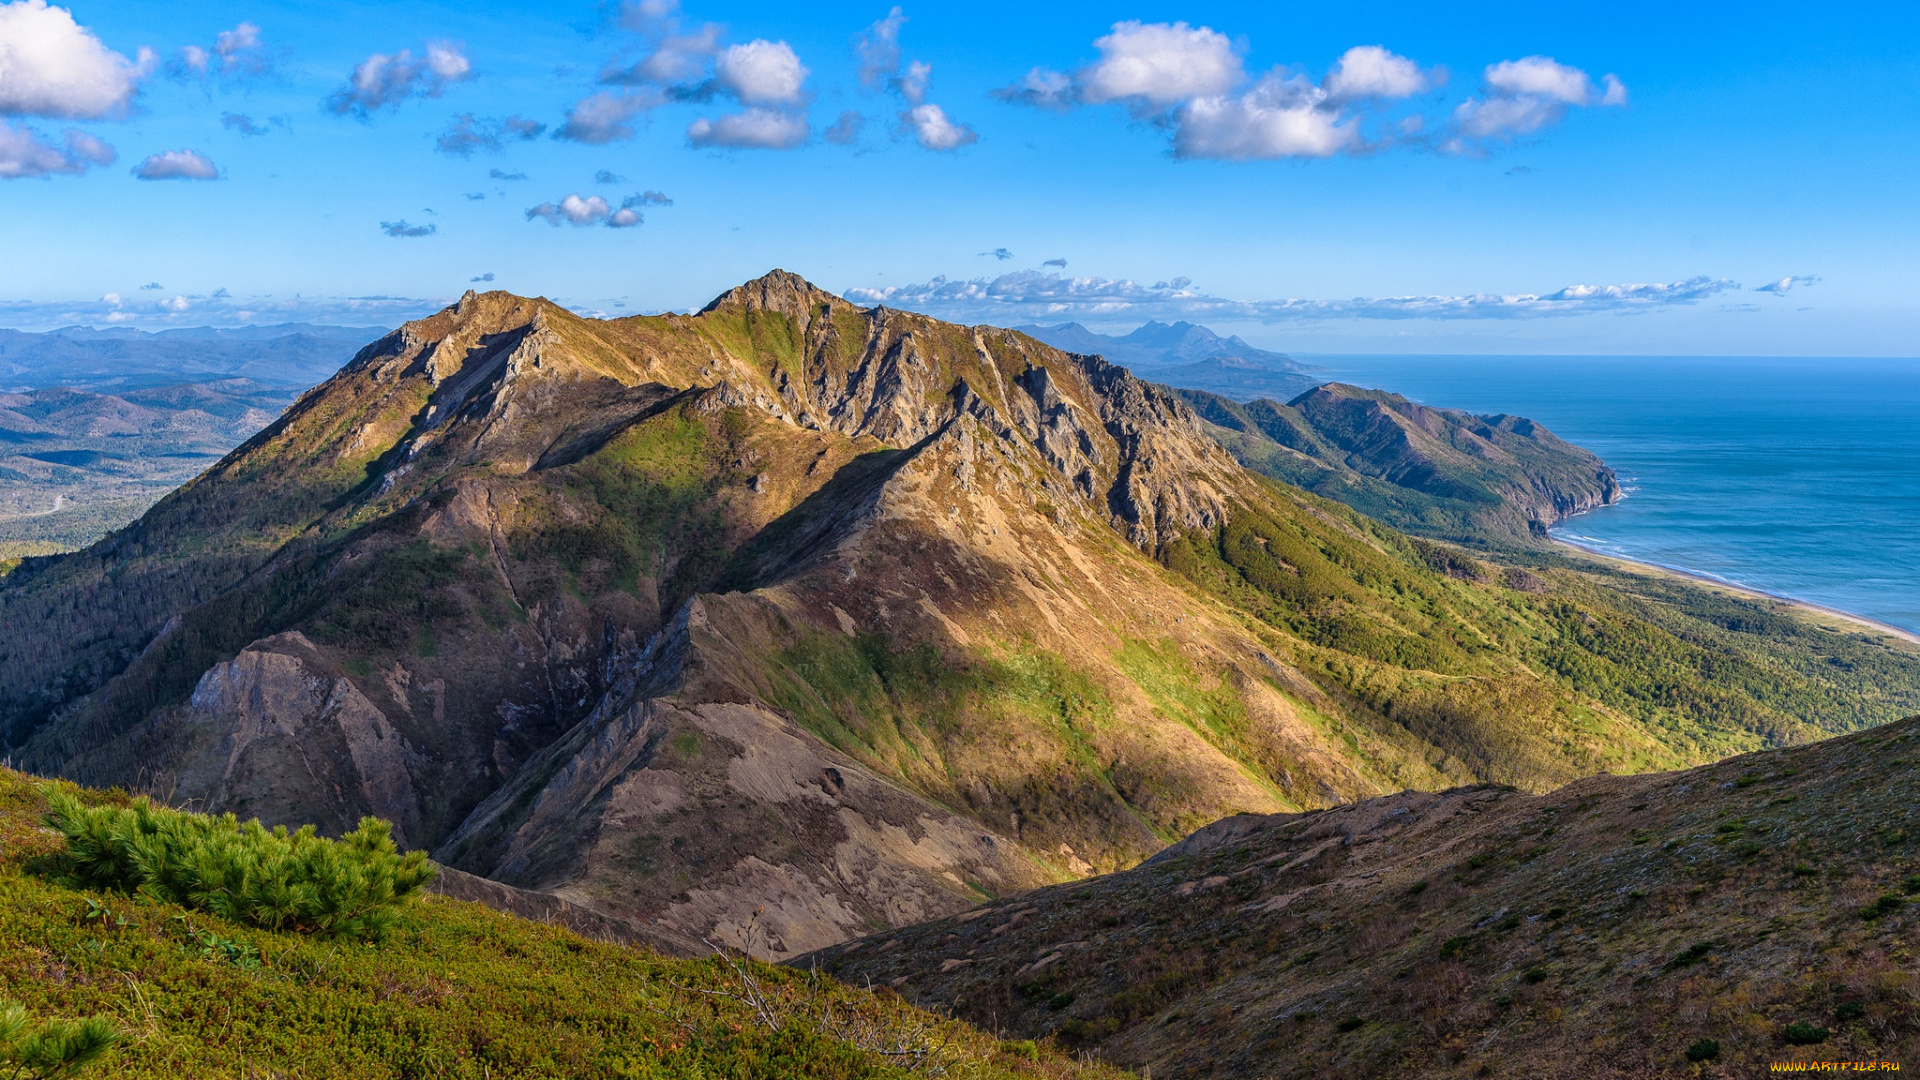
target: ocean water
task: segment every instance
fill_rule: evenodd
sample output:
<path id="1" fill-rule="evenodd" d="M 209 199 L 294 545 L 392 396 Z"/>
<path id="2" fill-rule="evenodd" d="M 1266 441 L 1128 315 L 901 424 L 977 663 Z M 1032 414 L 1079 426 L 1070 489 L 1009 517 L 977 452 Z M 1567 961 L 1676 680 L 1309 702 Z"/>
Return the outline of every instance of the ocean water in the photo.
<path id="1" fill-rule="evenodd" d="M 1563 523 L 1556 535 L 1608 553 L 1684 570 L 1827 606 L 1920 633 L 1920 359 L 1782 358 L 1302 356 L 1337 380 L 1394 391 L 1429 405 L 1524 415 L 1602 456 L 1620 474 L 1627 499 Z"/>

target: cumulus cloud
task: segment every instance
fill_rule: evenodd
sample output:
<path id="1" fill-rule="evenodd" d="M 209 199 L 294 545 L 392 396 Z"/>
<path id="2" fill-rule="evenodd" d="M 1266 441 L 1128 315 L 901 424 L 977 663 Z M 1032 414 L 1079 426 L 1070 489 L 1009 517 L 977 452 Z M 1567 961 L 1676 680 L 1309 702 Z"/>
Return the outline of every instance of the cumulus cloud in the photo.
<path id="1" fill-rule="evenodd" d="M 1549 57 L 1534 56 L 1491 64 L 1484 71 L 1483 96 L 1471 97 L 1456 107 L 1452 119 L 1455 134 L 1443 144 L 1443 149 L 1456 153 L 1468 152 L 1494 142 L 1507 142 L 1560 123 L 1570 107 L 1623 106 L 1627 103 L 1627 89 L 1615 75 L 1605 74 L 1597 85 L 1584 70 L 1561 64 Z"/>
<path id="2" fill-rule="evenodd" d="M 218 33 L 211 47 L 191 45 L 180 48 L 169 65 L 170 73 L 177 78 L 204 78 L 216 75 L 226 78 L 261 76 L 270 73 L 273 59 L 262 39 L 260 26 L 243 20 L 234 29 Z"/>
<path id="3" fill-rule="evenodd" d="M 1184 22 L 1157 24 L 1128 21 L 1115 24 L 1109 34 L 1094 41 L 1102 57 L 1076 77 L 1080 99 L 1093 104 L 1118 101 L 1139 101 L 1156 107 L 1192 99 L 1223 95 L 1245 79 L 1241 53 L 1225 35 L 1206 27 L 1191 27 Z"/>
<path id="4" fill-rule="evenodd" d="M 629 88 L 621 92 L 601 91 L 577 103 L 555 137 L 596 144 L 632 138 L 636 116 L 670 102 L 705 102 L 727 97 L 745 107 L 738 113 L 696 120 L 687 131 L 693 145 L 785 149 L 804 144 L 811 130 L 805 115 L 809 71 L 788 42 L 762 39 L 727 45 L 723 27 L 708 22 L 695 29 L 685 28 L 677 0 L 631 0 L 620 7 L 619 25 L 642 36 L 652 49 L 636 63 L 610 62 L 600 73 L 601 84 Z"/>
<path id="5" fill-rule="evenodd" d="M 624 183 L 627 178 L 605 169 L 597 170 L 593 182 L 600 184 L 617 184 Z"/>
<path id="6" fill-rule="evenodd" d="M 480 275 L 470 278 L 470 283 L 480 283 L 493 282 L 496 275 L 492 272 L 487 272 Z"/>
<path id="7" fill-rule="evenodd" d="M 907 20 L 900 7 L 896 6 L 882 19 L 869 26 L 855 41 L 862 83 L 871 89 L 883 87 L 907 105 L 898 115 L 897 135 L 910 137 L 923 149 L 942 152 L 955 150 L 979 141 L 973 127 L 953 120 L 941 106 L 927 100 L 931 87 L 931 65 L 918 59 L 904 63 L 899 41 L 901 28 Z M 861 121 L 856 113 L 844 113 L 829 138 L 843 144 L 854 141 Z"/>
<path id="8" fill-rule="evenodd" d="M 1068 264 L 1066 258 L 1057 258 L 1044 261 L 1042 267 L 1055 268 L 1064 270 Z"/>
<path id="9" fill-rule="evenodd" d="M 979 253 L 980 257 L 993 257 L 1001 261 L 1006 261 L 1013 258 L 1013 253 L 1008 249 L 1004 247 L 1000 247 L 987 252 Z"/>
<path id="10" fill-rule="evenodd" d="M 489 170 L 489 177 L 496 180 L 514 182 L 528 179 L 526 172 L 508 172 L 495 168 Z"/>
<path id="11" fill-rule="evenodd" d="M 569 194 L 558 202 L 546 202 L 525 211 L 528 221 L 543 220 L 556 227 L 564 223 L 577 227 L 600 225 L 613 228 L 628 228 L 642 224 L 643 218 L 639 208 L 645 204 L 670 205 L 671 201 L 658 193 L 650 191 L 628 197 L 616 206 L 602 196 Z"/>
<path id="12" fill-rule="evenodd" d="M 408 48 L 394 54 L 373 54 L 356 66 L 347 84 L 325 99 L 325 107 L 339 115 L 351 114 L 363 118 L 380 109 L 394 107 L 414 97 L 438 98 L 452 85 L 469 80 L 473 75 L 472 66 L 461 44 L 445 41 L 427 43 L 422 56 L 416 57 Z"/>
<path id="13" fill-rule="evenodd" d="M 701 117 L 692 122 L 687 129 L 688 141 L 696 147 L 753 148 L 762 149 L 790 149 L 806 143 L 810 129 L 804 115 L 778 110 L 751 108 L 738 113 L 727 114 L 714 118 Z"/>
<path id="14" fill-rule="evenodd" d="M 46 177 L 59 174 L 80 174 L 92 167 L 110 165 L 117 159 L 117 154 L 111 146 L 92 136 L 74 129 L 65 130 L 59 143 L 52 142 L 26 126 L 0 120 L 0 179 L 8 180 Z"/>
<path id="15" fill-rule="evenodd" d="M 422 237 L 437 233 L 437 224 L 412 225 L 404 219 L 396 221 L 379 223 L 381 229 L 388 237 L 405 238 Z"/>
<path id="16" fill-rule="evenodd" d="M 151 282 L 139 288 L 143 291 L 159 291 L 164 289 L 163 284 L 156 282 Z"/>
<path id="17" fill-rule="evenodd" d="M 1797 287 L 1808 287 L 1819 283 L 1823 279 L 1812 275 L 1796 275 L 1787 277 L 1758 286 L 1753 291 L 1773 294 L 1777 296 L 1785 296 Z"/>
<path id="18" fill-rule="evenodd" d="M 1553 126 L 1572 108 L 1625 105 L 1628 91 L 1614 74 L 1598 78 L 1542 55 L 1504 61 L 1486 67 L 1479 93 L 1460 103 L 1445 122 L 1420 115 L 1419 106 L 1400 104 L 1443 86 L 1447 72 L 1423 66 L 1378 44 L 1348 48 L 1317 82 L 1299 72 L 1278 67 L 1261 76 L 1248 74 L 1241 44 L 1209 26 L 1125 21 L 1092 43 L 1099 58 L 1071 72 L 1036 66 L 1015 84 L 993 92 L 1001 100 L 1061 110 L 1080 105 L 1116 104 L 1169 133 L 1177 157 L 1240 160 L 1316 157 L 1373 152 L 1391 146 L 1420 146 L 1455 153 L 1475 152 Z"/>
<path id="19" fill-rule="evenodd" d="M 1059 110 L 1075 105 L 1118 104 L 1172 133 L 1173 151 L 1177 157 L 1235 160 L 1319 157 L 1366 151 L 1418 133 L 1421 125 L 1403 120 L 1381 139 L 1369 140 L 1361 124 L 1388 103 L 1418 95 L 1440 84 L 1443 74 L 1374 44 L 1347 49 L 1318 84 L 1300 73 L 1278 69 L 1250 79 L 1239 45 L 1212 27 L 1130 21 L 1114 24 L 1110 33 L 1093 42 L 1100 58 L 1070 74 L 1044 68 L 1031 69 L 1019 84 L 994 91 L 1002 100 Z"/>
<path id="20" fill-rule="evenodd" d="M 848 110 L 841 113 L 834 123 L 823 131 L 822 136 L 829 143 L 845 146 L 856 142 L 865 123 L 865 118 L 857 111 Z"/>
<path id="21" fill-rule="evenodd" d="M 133 175 L 142 180 L 214 180 L 219 178 L 219 170 L 212 161 L 200 153 L 187 149 L 179 149 L 160 153 L 149 156 L 133 169 Z"/>
<path id="22" fill-rule="evenodd" d="M 1300 78 L 1267 77 L 1242 95 L 1197 98 L 1179 111 L 1173 140 L 1178 157 L 1242 160 L 1329 156 L 1364 146 L 1357 121 L 1343 118 L 1341 111 L 1331 106 L 1327 91 Z"/>
<path id="23" fill-rule="evenodd" d="M 745 105 L 788 106 L 803 103 L 804 83 L 810 73 L 787 43 L 758 39 L 747 43 L 728 47 L 719 54 L 714 68 L 717 84 Z"/>
<path id="24" fill-rule="evenodd" d="M 508 141 L 525 141 L 537 138 L 547 129 L 545 124 L 515 115 L 501 119 L 476 117 L 472 112 L 454 115 L 448 127 L 436 140 L 437 149 L 443 153 L 466 158 L 477 152 L 500 152 Z"/>
<path id="25" fill-rule="evenodd" d="M 1735 282 L 1703 276 L 1671 283 L 1571 286 L 1546 294 L 1487 294 L 1319 300 L 1291 299 L 1243 301 L 1220 298 L 1193 289 L 1191 281 L 1181 276 L 1146 287 L 1129 280 L 1069 276 L 1035 271 L 1018 271 L 990 279 L 950 280 L 942 276 L 920 284 L 847 290 L 844 297 L 857 303 L 880 304 L 961 319 L 1024 321 L 1045 317 L 1210 318 L 1276 322 L 1335 319 L 1517 319 L 1650 310 L 1692 304 L 1740 287 Z"/>
<path id="26" fill-rule="evenodd" d="M 565 122 L 554 133 L 555 138 L 595 145 L 600 145 L 632 138 L 635 133 L 634 121 L 637 117 L 661 104 L 664 100 L 657 90 L 620 92 L 602 91 L 580 100 L 567 112 Z"/>
<path id="27" fill-rule="evenodd" d="M 1423 70 L 1412 60 L 1395 54 L 1380 46 L 1357 46 L 1344 53 L 1325 79 L 1324 87 L 1330 99 L 1337 101 L 1361 99 L 1400 99 L 1423 93 L 1437 83 L 1439 75 Z"/>
<path id="28" fill-rule="evenodd" d="M 949 151 L 978 142 L 978 136 L 970 126 L 957 124 L 951 121 L 939 105 L 929 103 L 915 106 L 902 114 L 902 119 L 913 132 L 915 140 L 922 148 L 937 151 Z"/>
<path id="29" fill-rule="evenodd" d="M 141 79 L 156 65 L 151 50 L 141 49 L 135 61 L 104 46 L 91 30 L 77 24 L 67 9 L 46 4 L 43 0 L 19 0 L 0 5 L 0 114 L 66 119 L 115 119 L 126 116 Z"/>

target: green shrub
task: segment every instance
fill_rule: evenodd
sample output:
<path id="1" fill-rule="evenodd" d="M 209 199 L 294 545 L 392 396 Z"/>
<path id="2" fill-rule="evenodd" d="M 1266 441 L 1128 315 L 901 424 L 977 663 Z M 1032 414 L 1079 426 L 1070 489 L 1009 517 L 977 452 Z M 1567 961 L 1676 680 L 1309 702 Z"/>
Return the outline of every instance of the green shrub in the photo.
<path id="1" fill-rule="evenodd" d="M 66 836 L 68 871 L 77 882 L 205 911 L 226 919 L 272 929 L 351 937 L 377 937 L 391 921 L 397 907 L 433 878 L 423 852 L 398 853 L 386 822 L 370 817 L 339 841 L 318 837 L 310 825 L 290 834 L 284 826 L 268 830 L 256 820 L 240 824 L 232 814 L 215 817 L 171 810 L 139 797 L 128 807 L 89 807 L 66 793 L 50 792 L 46 822 Z"/>
<path id="2" fill-rule="evenodd" d="M 1666 968 L 1670 971 L 1690 966 L 1706 959 L 1712 950 L 1712 943 L 1708 942 L 1695 944 L 1676 956 L 1667 963 Z"/>
<path id="3" fill-rule="evenodd" d="M 1865 1005 L 1858 1001 L 1848 1001 L 1837 1004 L 1834 1014 L 1835 1022 L 1843 1024 L 1862 1019 L 1866 1013 Z"/>
<path id="4" fill-rule="evenodd" d="M 1813 1045 L 1824 1043 L 1830 1036 L 1830 1029 L 1805 1022 L 1795 1022 L 1786 1025 L 1782 1033 L 1785 1040 L 1791 1045 Z"/>
<path id="5" fill-rule="evenodd" d="M 1342 1033 L 1352 1032 L 1364 1026 L 1367 1022 L 1365 1018 L 1358 1016 L 1350 1016 L 1336 1023 L 1336 1030 Z"/>
<path id="6" fill-rule="evenodd" d="M 1905 878 L 1902 883 L 1902 891 L 1910 895 L 1920 893 L 1920 874 L 1914 874 Z"/>
<path id="7" fill-rule="evenodd" d="M 1700 1039 L 1689 1046 L 1685 1052 L 1686 1059 L 1690 1062 L 1701 1062 L 1714 1060 L 1718 1058 L 1720 1053 L 1720 1045 L 1715 1039 Z"/>
<path id="8" fill-rule="evenodd" d="M 120 1040 L 120 1032 L 109 1020 L 99 1017 L 78 1021 L 35 1021 L 24 1006 L 10 1001 L 0 1001 L 0 1068 L 9 1077 L 24 1080 L 48 1080 L 73 1076 L 98 1061 Z"/>
<path id="9" fill-rule="evenodd" d="M 1903 898 L 1895 894 L 1889 893 L 1881 895 L 1875 902 L 1861 909 L 1861 917 L 1869 921 L 1878 919 L 1899 910 L 1906 903 Z"/>

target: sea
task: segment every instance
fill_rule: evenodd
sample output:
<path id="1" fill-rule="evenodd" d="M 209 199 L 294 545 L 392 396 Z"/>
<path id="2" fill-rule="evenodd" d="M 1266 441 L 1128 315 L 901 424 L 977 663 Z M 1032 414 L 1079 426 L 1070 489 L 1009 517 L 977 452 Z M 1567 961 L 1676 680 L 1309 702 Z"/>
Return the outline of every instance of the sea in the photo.
<path id="1" fill-rule="evenodd" d="M 1617 471 L 1628 497 L 1618 503 L 1570 519 L 1555 531 L 1560 538 L 1615 556 L 1684 571 L 1839 610 L 1920 634 L 1920 359 L 1853 358 L 1526 356 L 1296 356 L 1337 381 L 1393 391 L 1428 405 L 1525 416 L 1601 456 Z"/>

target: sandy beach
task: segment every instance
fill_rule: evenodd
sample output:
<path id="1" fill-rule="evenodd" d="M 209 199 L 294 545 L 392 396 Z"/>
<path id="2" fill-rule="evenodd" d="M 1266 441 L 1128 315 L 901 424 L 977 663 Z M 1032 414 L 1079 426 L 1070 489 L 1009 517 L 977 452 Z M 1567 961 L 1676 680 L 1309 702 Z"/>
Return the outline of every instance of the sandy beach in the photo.
<path id="1" fill-rule="evenodd" d="M 1769 601 L 1798 613 L 1803 618 L 1834 632 L 1863 629 L 1878 635 L 1896 639 L 1911 645 L 1920 646 L 1920 634 L 1847 612 L 1798 599 L 1728 582 L 1700 573 L 1624 558 L 1555 536 L 1552 542 L 1594 559 L 1649 575 L 1684 579 L 1697 584 L 1731 593 Z M 1848 625 L 1829 625 L 1834 622 Z"/>

